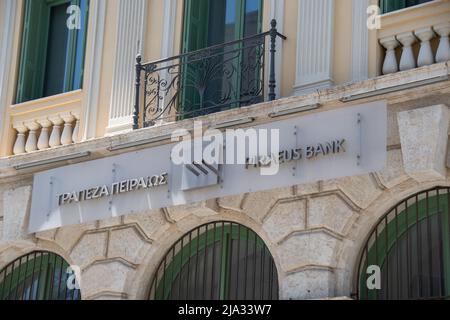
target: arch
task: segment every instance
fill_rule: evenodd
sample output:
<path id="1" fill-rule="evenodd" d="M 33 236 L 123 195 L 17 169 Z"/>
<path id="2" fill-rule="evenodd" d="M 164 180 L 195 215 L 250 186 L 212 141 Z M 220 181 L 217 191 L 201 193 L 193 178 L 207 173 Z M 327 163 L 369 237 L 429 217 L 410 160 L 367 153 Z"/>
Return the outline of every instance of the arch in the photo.
<path id="1" fill-rule="evenodd" d="M 235 222 L 222 221 L 207 223 L 192 230 L 179 239 L 167 252 L 157 268 L 150 284 L 149 299 L 162 300 L 231 300 L 251 300 L 259 299 L 263 300 L 278 299 L 278 273 L 273 257 L 263 240 L 251 229 Z"/>
<path id="2" fill-rule="evenodd" d="M 67 271 L 69 265 L 65 259 L 59 255 L 55 253 L 47 251 L 33 251 L 16 259 L 4 267 L 0 272 L 0 300 L 81 300 L 81 295 L 80 290 L 75 288 L 69 289 L 67 283 L 71 275 Z"/>
<path id="3" fill-rule="evenodd" d="M 417 193 L 399 202 L 380 218 L 370 233 L 360 255 L 357 274 L 357 298 L 362 299 L 450 299 L 450 187 L 436 187 L 431 189 Z M 380 269 L 373 269 L 368 273 L 368 266 L 374 266 Z M 377 288 L 368 288 L 367 280 Z M 378 279 L 369 275 L 379 275 Z"/>

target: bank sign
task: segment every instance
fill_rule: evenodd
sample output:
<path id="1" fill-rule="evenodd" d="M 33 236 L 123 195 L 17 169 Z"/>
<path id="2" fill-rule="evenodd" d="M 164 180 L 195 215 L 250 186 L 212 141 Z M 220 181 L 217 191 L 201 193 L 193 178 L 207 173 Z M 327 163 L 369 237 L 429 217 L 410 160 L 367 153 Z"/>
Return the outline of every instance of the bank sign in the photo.
<path id="1" fill-rule="evenodd" d="M 279 188 L 379 171 L 385 167 L 387 154 L 387 103 L 382 101 L 268 123 L 241 130 L 221 132 L 212 130 L 203 137 L 196 136 L 189 138 L 189 133 L 182 130 L 176 135 L 180 141 L 169 144 L 59 168 L 39 173 L 34 176 L 34 182 L 29 229 L 31 233 L 137 213 L 144 213 L 163 208 L 194 203 L 212 199 Z"/>

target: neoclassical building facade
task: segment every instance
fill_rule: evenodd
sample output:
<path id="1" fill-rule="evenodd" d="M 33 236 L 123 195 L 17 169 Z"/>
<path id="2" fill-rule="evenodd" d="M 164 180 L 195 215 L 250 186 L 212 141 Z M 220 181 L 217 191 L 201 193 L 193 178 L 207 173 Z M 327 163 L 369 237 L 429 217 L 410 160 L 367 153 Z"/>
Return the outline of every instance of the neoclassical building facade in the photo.
<path id="1" fill-rule="evenodd" d="M 264 1 L 150 0 L 96 0 L 33 4 L 29 1 L 0 0 L 0 62 L 0 103 L 0 299 L 225 299 L 447 299 L 450 295 L 450 180 L 449 171 L 450 79 L 450 3 L 446 1 L 418 1 L 413 7 L 399 1 L 333 0 Z M 163 153 L 171 148 L 170 136 L 177 128 L 192 132 L 200 119 L 210 130 L 280 128 L 282 139 L 285 132 L 315 143 L 346 137 L 345 155 L 316 154 L 317 159 L 297 159 L 293 174 L 246 183 L 254 177 L 246 167 L 240 180 L 233 171 L 201 163 L 187 164 L 178 172 Z M 368 6 L 380 5 L 379 28 L 368 30 Z M 140 166 L 158 177 L 139 187 Z M 62 33 L 58 28 L 68 17 L 76 26 Z M 77 275 L 79 287 L 70 276 Z M 296 139 L 296 149 L 303 143 Z"/>

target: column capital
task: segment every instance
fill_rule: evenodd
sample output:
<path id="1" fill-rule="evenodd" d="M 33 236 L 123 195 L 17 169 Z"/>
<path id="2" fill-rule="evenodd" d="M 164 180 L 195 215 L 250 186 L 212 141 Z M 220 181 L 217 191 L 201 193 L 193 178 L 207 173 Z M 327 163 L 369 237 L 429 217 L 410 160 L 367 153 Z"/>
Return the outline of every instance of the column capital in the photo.
<path id="1" fill-rule="evenodd" d="M 392 50 L 398 47 L 400 44 L 395 37 L 396 36 L 389 36 L 391 37 L 386 37 L 379 40 L 380 44 L 386 49 L 388 50 Z"/>
<path id="2" fill-rule="evenodd" d="M 40 129 L 41 127 L 39 123 L 38 123 L 34 120 L 30 120 L 25 122 L 24 121 L 24 126 L 25 126 L 31 131 L 36 131 Z"/>
<path id="3" fill-rule="evenodd" d="M 409 47 L 413 45 L 416 41 L 417 43 L 417 39 L 413 32 L 406 32 L 396 36 L 397 40 L 405 47 Z"/>
<path id="4" fill-rule="evenodd" d="M 13 122 L 13 127 L 17 132 L 21 134 L 24 134 L 29 131 L 28 130 L 27 126 L 23 123 L 25 122 L 15 122 L 14 124 Z"/>
<path id="5" fill-rule="evenodd" d="M 440 36 L 443 37 L 448 37 L 450 34 L 450 22 L 446 22 L 448 23 L 437 24 L 439 25 L 433 26 L 434 31 Z"/>
<path id="6" fill-rule="evenodd" d="M 52 123 L 48 118 L 44 117 L 45 118 L 39 118 L 35 121 L 43 128 L 48 128 L 52 126 Z"/>
<path id="7" fill-rule="evenodd" d="M 423 28 L 415 31 L 414 34 L 423 42 L 429 41 L 434 38 L 436 34 L 435 33 L 431 27 L 426 27 L 428 28 Z"/>
<path id="8" fill-rule="evenodd" d="M 60 116 L 64 122 L 65 124 L 72 123 L 75 119 L 75 118 L 71 112 L 67 112 L 69 113 L 64 113 L 60 114 Z"/>
<path id="9" fill-rule="evenodd" d="M 54 116 L 49 116 L 48 119 L 49 120 L 51 121 L 53 125 L 58 126 L 60 126 L 64 124 L 64 120 L 62 119 L 60 115 L 52 115 Z"/>

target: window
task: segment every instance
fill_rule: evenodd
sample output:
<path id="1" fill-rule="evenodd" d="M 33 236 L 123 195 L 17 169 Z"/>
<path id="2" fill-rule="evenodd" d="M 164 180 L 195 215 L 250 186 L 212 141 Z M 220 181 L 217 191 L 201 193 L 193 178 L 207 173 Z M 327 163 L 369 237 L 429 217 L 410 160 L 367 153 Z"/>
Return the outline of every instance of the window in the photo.
<path id="1" fill-rule="evenodd" d="M 40 251 L 34 252 L 19 258 L 5 267 L 0 273 L 0 300 L 80 300 L 81 297 L 79 289 L 69 289 L 67 285 L 69 274 L 67 273 L 68 263 L 61 257 L 53 253 Z"/>
<path id="2" fill-rule="evenodd" d="M 182 71 L 183 76 L 182 83 L 183 90 L 181 102 L 183 112 L 189 117 L 193 117 L 220 111 L 234 107 L 242 106 L 262 101 L 261 75 L 262 71 L 262 45 L 255 40 L 242 42 L 233 46 L 228 45 L 219 46 L 235 40 L 241 40 L 261 33 L 262 27 L 262 0 L 185 0 L 183 52 L 187 53 L 213 46 L 218 46 L 204 54 L 200 59 L 196 56 L 192 56 L 184 60 Z M 255 95 L 259 99 L 254 101 Z"/>
<path id="3" fill-rule="evenodd" d="M 398 10 L 413 6 L 432 1 L 433 0 L 381 0 L 380 3 L 382 13 L 387 13 Z"/>
<path id="4" fill-rule="evenodd" d="M 18 81 L 16 103 L 20 103 L 79 89 L 82 87 L 88 12 L 89 0 L 26 0 L 25 7 L 20 64 Z M 78 10 L 68 10 L 70 6 L 77 6 Z"/>
<path id="5" fill-rule="evenodd" d="M 449 212 L 450 188 L 437 188 L 416 195 L 402 202 L 389 212 L 376 227 L 365 246 L 359 269 L 359 299 L 406 300 L 411 299 L 418 300 L 450 299 L 450 225 Z M 368 276 L 367 271 L 368 266 L 379 266 L 381 270 L 380 281 L 381 289 L 370 289 L 367 285 Z"/>
<path id="6" fill-rule="evenodd" d="M 278 281 L 277 270 L 272 256 L 261 238 L 253 231 L 239 224 L 227 222 L 217 222 L 202 226 L 190 232 L 172 246 L 159 266 L 151 284 L 150 299 L 161 300 L 270 300 L 278 299 Z"/>

